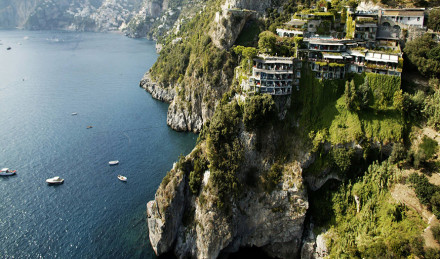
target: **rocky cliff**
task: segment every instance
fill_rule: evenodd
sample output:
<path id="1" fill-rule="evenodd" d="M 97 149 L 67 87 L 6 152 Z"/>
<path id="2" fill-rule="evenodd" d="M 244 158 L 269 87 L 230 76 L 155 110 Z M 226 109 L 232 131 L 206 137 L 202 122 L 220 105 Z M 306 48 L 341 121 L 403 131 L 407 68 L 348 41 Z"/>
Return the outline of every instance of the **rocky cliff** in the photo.
<path id="1" fill-rule="evenodd" d="M 161 98 L 161 94 L 153 94 L 153 97 L 158 96 L 160 100 L 170 102 L 168 113 L 167 122 L 174 130 L 199 132 L 202 128 L 203 124 L 211 118 L 223 94 L 230 89 L 233 79 L 233 70 L 235 61 L 228 50 L 235 42 L 248 20 L 262 17 L 266 8 L 270 6 L 271 1 L 267 0 L 263 1 L 229 1 L 210 1 L 204 8 L 205 12 L 200 12 L 191 20 L 181 21 L 182 29 L 176 25 L 169 33 L 168 39 L 158 60 L 151 70 L 151 79 L 155 81 L 156 89 L 162 93 L 170 91 L 176 93 L 172 101 Z M 197 7 L 196 1 L 192 2 Z"/>
<path id="2" fill-rule="evenodd" d="M 267 172 L 271 167 L 272 155 L 281 139 L 274 133 L 259 139 L 256 133 L 248 132 L 241 128 L 238 138 L 243 147 L 243 164 L 235 174 L 239 180 L 242 190 L 236 198 L 231 197 L 228 201 L 228 210 L 218 206 L 218 187 L 212 171 L 208 169 L 203 172 L 200 192 L 195 194 L 191 193 L 192 175 L 185 171 L 188 165 L 196 164 L 195 160 L 206 155 L 206 142 L 200 143 L 192 153 L 173 167 L 160 186 L 153 201 L 149 202 L 147 206 L 148 221 L 150 240 L 154 250 L 158 255 L 168 252 L 172 252 L 179 258 L 191 257 L 196 258 L 216 258 L 220 255 L 235 252 L 241 247 L 262 247 L 270 256 L 285 258 L 298 258 L 300 251 L 303 226 L 308 206 L 306 188 L 303 184 L 301 164 L 294 159 L 283 166 L 280 180 L 271 190 L 262 186 Z M 255 148 L 258 142 L 262 147 L 259 152 Z"/>
<path id="3" fill-rule="evenodd" d="M 178 30 L 180 24 L 184 19 L 184 17 L 190 17 L 193 11 L 201 7 L 202 0 L 127 0 L 123 1 L 115 0 L 7 0 L 0 3 L 0 27 L 7 28 L 12 28 L 17 27 L 29 29 L 49 29 L 83 31 L 120 31 L 125 32 L 127 36 L 134 37 L 147 37 L 156 39 L 174 29 Z"/>

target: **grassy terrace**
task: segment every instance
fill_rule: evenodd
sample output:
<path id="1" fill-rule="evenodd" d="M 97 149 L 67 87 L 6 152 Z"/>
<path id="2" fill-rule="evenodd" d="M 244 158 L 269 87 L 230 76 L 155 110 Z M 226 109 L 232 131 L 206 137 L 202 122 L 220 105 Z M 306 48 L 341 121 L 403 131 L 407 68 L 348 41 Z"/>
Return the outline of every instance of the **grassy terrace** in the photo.
<path id="1" fill-rule="evenodd" d="M 345 80 L 319 80 L 314 78 L 313 72 L 308 69 L 307 66 L 303 66 L 302 75 L 299 94 L 293 96 L 295 109 L 300 108 L 302 114 L 300 124 L 310 132 L 322 132 L 325 141 L 329 141 L 333 144 L 345 143 L 365 139 L 384 142 L 401 141 L 403 128 L 403 122 L 401 114 L 393 105 L 393 99 L 394 93 L 400 89 L 400 78 L 390 76 L 370 74 L 364 75 L 353 75 L 352 78 L 357 88 L 364 83 L 365 77 L 369 82 L 370 87 L 368 92 L 369 98 L 368 107 L 349 110 L 345 102 L 344 92 Z M 390 87 L 385 83 L 392 84 Z"/>

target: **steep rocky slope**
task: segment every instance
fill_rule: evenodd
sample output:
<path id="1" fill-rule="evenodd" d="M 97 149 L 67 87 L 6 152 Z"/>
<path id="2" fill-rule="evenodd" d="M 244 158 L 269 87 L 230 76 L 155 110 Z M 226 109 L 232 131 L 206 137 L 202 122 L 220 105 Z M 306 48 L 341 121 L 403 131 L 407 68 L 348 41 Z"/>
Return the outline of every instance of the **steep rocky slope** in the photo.
<path id="1" fill-rule="evenodd" d="M 183 24 L 179 31 L 170 34 L 166 44 L 157 62 L 146 75 L 150 80 L 142 80 L 140 85 L 159 99 L 170 103 L 167 118 L 167 124 L 176 130 L 199 132 L 202 128 L 203 124 L 211 118 L 223 94 L 229 90 L 233 80 L 234 59 L 228 50 L 234 43 L 248 20 L 263 16 L 265 8 L 270 6 L 271 1 L 229 0 L 225 1 L 207 1 L 204 11 L 199 13 L 188 22 Z M 170 93 L 176 93 L 171 101 L 167 98 L 163 98 L 162 94 L 171 97 Z"/>
<path id="2" fill-rule="evenodd" d="M 225 172 L 217 171 L 216 155 L 210 154 L 213 150 L 210 142 L 216 133 L 215 124 L 205 130 L 206 139 L 202 139 L 192 153 L 175 164 L 160 186 L 153 201 L 148 202 L 147 208 L 150 240 L 156 254 L 162 254 L 171 251 L 180 258 L 188 257 L 199 258 L 215 258 L 222 254 L 235 252 L 241 247 L 262 247 L 269 255 L 285 258 L 295 258 L 299 255 L 304 222 L 308 206 L 306 189 L 302 179 L 302 172 L 300 160 L 304 158 L 304 154 L 300 151 L 293 155 L 281 168 L 273 164 L 273 156 L 283 140 L 270 123 L 264 131 L 270 132 L 263 137 L 255 131 L 246 131 L 240 121 L 241 115 L 230 111 L 237 101 L 233 101 L 217 110 L 212 123 L 217 123 L 217 118 L 232 118 L 231 125 L 227 125 L 227 131 L 233 131 L 230 139 L 218 145 L 228 145 L 230 140 L 234 150 L 219 156 L 230 161 L 237 157 L 241 157 L 234 173 L 228 176 L 236 179 L 228 184 L 229 180 L 223 179 Z M 195 184 L 198 172 L 200 181 L 199 185 Z M 271 179 L 271 172 L 277 174 L 276 179 Z M 207 164 L 199 166 L 200 160 Z M 226 165 L 230 170 L 232 165 Z"/>

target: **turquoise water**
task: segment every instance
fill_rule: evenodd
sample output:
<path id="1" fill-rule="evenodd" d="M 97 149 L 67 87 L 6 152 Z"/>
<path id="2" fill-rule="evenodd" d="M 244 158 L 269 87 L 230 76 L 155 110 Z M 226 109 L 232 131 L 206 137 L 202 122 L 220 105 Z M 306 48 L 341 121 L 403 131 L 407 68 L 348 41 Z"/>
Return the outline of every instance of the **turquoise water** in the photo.
<path id="1" fill-rule="evenodd" d="M 0 166 L 17 169 L 17 176 L 0 177 L 0 258 L 154 258 L 148 239 L 146 220 L 146 203 L 153 198 L 156 188 L 179 155 L 188 153 L 195 145 L 196 135 L 189 133 L 177 133 L 166 126 L 167 105 L 157 101 L 137 85 L 143 74 L 152 66 L 157 57 L 153 42 L 145 40 L 136 40 L 113 34 L 15 31 L 2 30 L 0 35 Z M 57 186 L 48 186 L 44 180 L 54 176 L 65 178 L 65 184 Z M 127 176 L 128 183 L 120 182 L 117 178 L 118 173 Z M 111 167 L 107 164 L 111 160 L 120 160 L 120 165 Z M 71 112 L 77 112 L 78 116 L 72 116 Z M 90 124 L 94 128 L 86 129 Z"/>

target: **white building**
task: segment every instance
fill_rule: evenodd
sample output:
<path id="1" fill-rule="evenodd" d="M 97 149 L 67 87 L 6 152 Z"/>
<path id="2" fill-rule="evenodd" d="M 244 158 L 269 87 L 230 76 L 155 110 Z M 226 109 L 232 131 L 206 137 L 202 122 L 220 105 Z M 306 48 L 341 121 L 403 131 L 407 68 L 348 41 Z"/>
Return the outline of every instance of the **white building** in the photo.
<path id="1" fill-rule="evenodd" d="M 380 11 L 380 18 L 381 16 L 380 24 L 383 26 L 390 26 L 395 27 L 393 26 L 406 27 L 415 27 L 422 28 L 424 23 L 424 8 L 415 8 L 413 9 L 386 9 Z"/>

